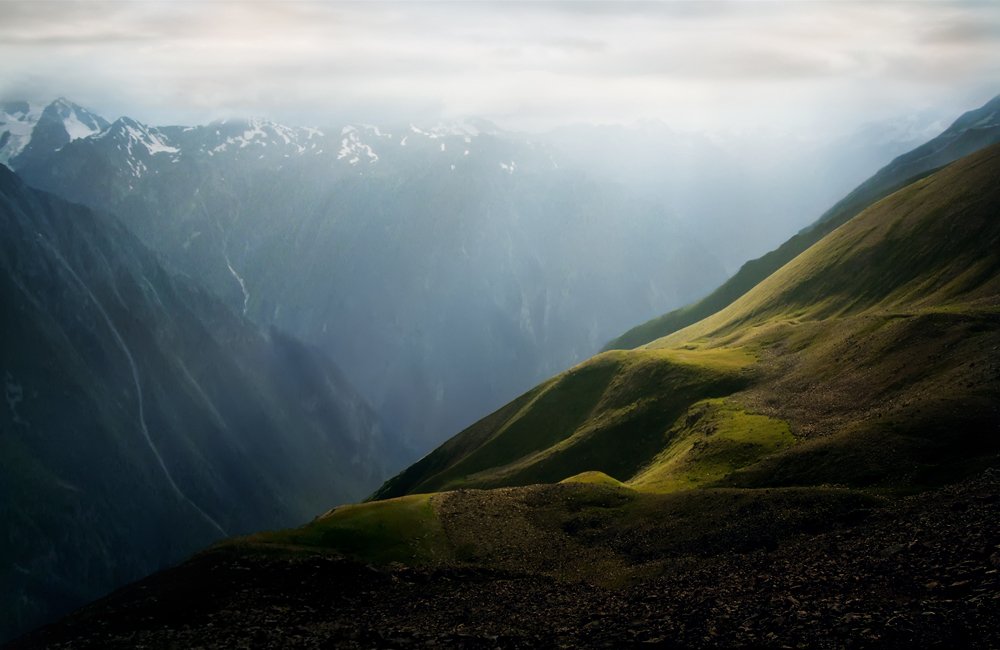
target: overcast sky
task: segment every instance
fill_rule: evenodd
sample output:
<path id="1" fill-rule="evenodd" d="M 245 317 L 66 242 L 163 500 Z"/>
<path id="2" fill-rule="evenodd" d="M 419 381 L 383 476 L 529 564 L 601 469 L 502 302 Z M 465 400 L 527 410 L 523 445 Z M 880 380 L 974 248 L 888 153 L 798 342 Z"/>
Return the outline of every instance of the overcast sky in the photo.
<path id="1" fill-rule="evenodd" d="M 482 116 L 511 128 L 537 129 L 570 122 L 627 122 L 657 118 L 676 128 L 714 130 L 778 125 L 792 132 L 840 128 L 923 110 L 951 117 L 1000 93 L 1000 2 L 755 2 L 359 3 L 284 1 L 0 1 L 0 97 L 42 100 L 64 95 L 113 118 L 124 113 L 151 123 L 194 123 L 229 115 L 259 115 L 294 123 L 328 125 L 347 120 L 377 122 Z"/>

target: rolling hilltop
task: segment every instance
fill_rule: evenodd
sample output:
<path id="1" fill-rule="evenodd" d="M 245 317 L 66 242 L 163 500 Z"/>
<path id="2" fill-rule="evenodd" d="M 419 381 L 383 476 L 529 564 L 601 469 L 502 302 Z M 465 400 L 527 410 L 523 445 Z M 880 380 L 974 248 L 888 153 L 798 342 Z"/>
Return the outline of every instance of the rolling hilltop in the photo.
<path id="1" fill-rule="evenodd" d="M 638 349 L 609 351 L 554 377 L 462 432 L 380 488 L 372 502 L 336 508 L 302 528 L 233 539 L 168 572 L 160 573 L 22 641 L 22 645 L 229 644 L 371 647 L 445 644 L 472 647 L 627 646 L 648 643 L 675 646 L 995 646 L 998 642 L 1000 507 L 998 503 L 1000 429 L 1000 147 L 994 146 L 960 160 L 876 202 L 830 232 L 719 313 Z"/>

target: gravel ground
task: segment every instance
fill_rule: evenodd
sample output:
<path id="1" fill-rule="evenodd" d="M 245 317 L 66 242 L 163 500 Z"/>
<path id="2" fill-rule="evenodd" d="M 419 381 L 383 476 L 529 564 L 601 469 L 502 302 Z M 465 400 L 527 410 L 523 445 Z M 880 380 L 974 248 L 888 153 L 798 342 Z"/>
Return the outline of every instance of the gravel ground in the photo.
<path id="1" fill-rule="evenodd" d="M 376 568 L 341 558 L 315 555 L 293 557 L 214 552 L 125 588 L 59 622 L 14 642 L 9 648 L 278 648 L 337 648 L 442 647 L 477 648 L 600 647 L 885 647 L 1000 648 L 1000 471 L 992 470 L 949 488 L 892 501 L 852 526 L 837 526 L 819 534 L 800 535 L 775 547 L 739 553 L 676 557 L 661 564 L 662 574 L 621 588 L 603 588 L 589 582 L 558 580 L 543 574 L 458 567 L 414 568 L 398 565 Z"/>

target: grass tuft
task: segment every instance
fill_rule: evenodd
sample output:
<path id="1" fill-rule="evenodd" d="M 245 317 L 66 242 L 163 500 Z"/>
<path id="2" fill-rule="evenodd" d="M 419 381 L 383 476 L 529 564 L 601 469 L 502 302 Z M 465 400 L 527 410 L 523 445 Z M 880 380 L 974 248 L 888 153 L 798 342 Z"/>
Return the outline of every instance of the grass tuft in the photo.
<path id="1" fill-rule="evenodd" d="M 600 471 L 586 471 L 562 480 L 560 483 L 576 483 L 596 485 L 601 485 L 615 487 L 626 487 L 624 483 Z"/>

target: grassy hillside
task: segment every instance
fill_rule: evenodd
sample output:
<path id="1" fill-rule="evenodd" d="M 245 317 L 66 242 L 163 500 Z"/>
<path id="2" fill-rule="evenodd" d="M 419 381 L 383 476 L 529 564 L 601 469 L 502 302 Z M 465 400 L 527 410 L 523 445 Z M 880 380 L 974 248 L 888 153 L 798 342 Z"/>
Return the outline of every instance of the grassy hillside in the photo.
<path id="1" fill-rule="evenodd" d="M 712 315 L 731 304 L 791 260 L 869 206 L 948 163 L 1000 141 L 1000 126 L 997 122 L 997 115 L 1000 110 L 1000 96 L 982 107 L 966 113 L 937 138 L 894 160 L 836 204 L 809 227 L 796 234 L 776 249 L 743 265 L 736 274 L 703 299 L 638 325 L 607 344 L 604 349 L 628 349 L 640 346 L 677 331 Z"/>
<path id="2" fill-rule="evenodd" d="M 186 563 L 114 595 L 13 647 L 166 647 L 327 645 L 342 647 L 630 647 L 639 643 L 685 647 L 998 647 L 996 547 L 1000 536 L 1000 189 L 999 146 L 972 155 L 884 199 L 828 235 L 723 311 L 640 349 L 604 353 L 540 385 L 464 431 L 380 488 L 374 501 L 335 508 L 305 526 L 229 540 Z"/>
<path id="3" fill-rule="evenodd" d="M 844 557 L 835 551 L 848 535 L 862 556 L 876 558 L 861 579 L 875 585 L 887 554 L 886 531 L 899 527 L 892 510 L 905 502 L 918 509 L 946 491 L 927 489 L 965 480 L 1000 461 L 1000 207 L 1000 145 L 967 158 L 884 199 L 839 228 L 717 315 L 636 350 L 605 352 L 545 382 L 464 431 L 382 486 L 370 502 L 335 508 L 302 528 L 261 533 L 228 541 L 196 560 L 203 563 L 296 563 L 313 556 L 370 563 L 396 576 L 373 592 L 390 599 L 408 581 L 425 584 L 405 571 L 427 571 L 447 585 L 439 595 L 415 599 L 420 629 L 440 619 L 438 600 L 476 574 L 449 571 L 494 571 L 503 603 L 515 602 L 541 579 L 548 585 L 590 585 L 625 594 L 674 577 L 709 594 L 731 579 L 745 558 L 774 560 L 800 554 L 780 576 L 818 557 L 819 567 L 797 581 L 811 585 L 818 574 L 839 584 Z M 927 578 L 910 598 L 921 607 L 936 594 Z M 916 531 L 941 521 L 940 515 L 911 514 Z M 772 588 L 755 569 L 748 594 Z M 877 610 L 888 621 L 900 616 L 895 600 Z M 955 548 L 960 541 L 941 529 L 939 548 Z M 967 522 L 967 527 L 991 538 L 1000 532 Z M 983 561 L 965 550 L 951 563 Z M 761 635 L 786 623 L 761 622 Z M 912 531 L 899 548 L 915 549 Z M 409 616 L 394 610 L 378 621 Z M 713 575 L 717 561 L 734 563 Z M 904 497 L 924 491 L 916 502 Z"/>
<path id="4" fill-rule="evenodd" d="M 650 348 L 666 348 L 704 337 L 719 339 L 746 327 L 788 318 L 810 321 L 855 316 L 866 311 L 881 313 L 906 309 L 915 312 L 995 309 L 1000 280 L 1000 256 L 997 245 L 1000 234 L 1000 190 L 996 182 L 1000 148 L 994 147 L 963 160 L 931 176 L 915 182 L 873 206 L 779 270 L 731 306 L 689 328 L 650 344 Z"/>
<path id="5" fill-rule="evenodd" d="M 884 503 L 885 498 L 839 488 L 710 489 L 669 494 L 632 490 L 593 472 L 585 481 L 571 480 L 560 484 L 422 494 L 337 508 L 300 529 L 262 533 L 226 542 L 211 551 L 287 556 L 308 553 L 332 553 L 378 564 L 396 562 L 414 566 L 439 567 L 459 565 L 484 566 L 509 572 L 543 574 L 557 579 L 584 580 L 610 587 L 634 583 L 659 573 L 677 557 L 687 555 L 709 556 L 735 550 L 745 552 L 767 547 L 827 524 L 843 524 Z"/>
<path id="6" fill-rule="evenodd" d="M 960 161 L 880 201 L 794 259 L 753 290 L 714 316 L 636 350 L 606 352 L 548 381 L 469 428 L 384 485 L 374 498 L 445 490 L 555 483 L 584 473 L 583 482 L 594 481 L 595 471 L 642 492 L 671 492 L 703 486 L 819 485 L 827 483 L 909 490 L 945 482 L 990 462 L 998 451 L 996 397 L 1000 392 L 997 346 L 1000 341 L 1000 251 L 1000 148 L 994 147 Z"/>
<path id="7" fill-rule="evenodd" d="M 606 352 L 548 381 L 492 415 L 475 424 L 385 484 L 375 495 L 379 498 L 407 493 L 467 487 L 491 487 L 556 482 L 583 471 L 599 471 L 621 480 L 628 479 L 664 447 L 664 433 L 689 407 L 706 399 L 729 394 L 749 384 L 754 357 L 743 349 L 691 350 L 686 349 Z"/>

